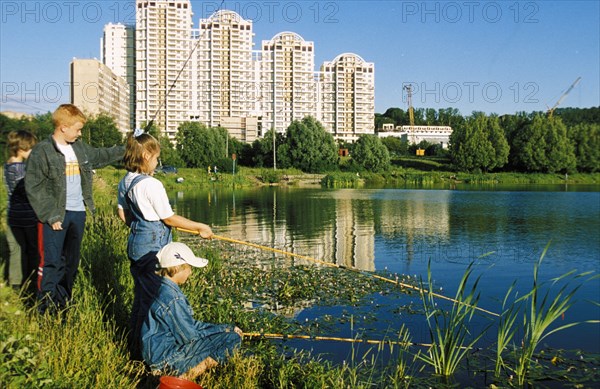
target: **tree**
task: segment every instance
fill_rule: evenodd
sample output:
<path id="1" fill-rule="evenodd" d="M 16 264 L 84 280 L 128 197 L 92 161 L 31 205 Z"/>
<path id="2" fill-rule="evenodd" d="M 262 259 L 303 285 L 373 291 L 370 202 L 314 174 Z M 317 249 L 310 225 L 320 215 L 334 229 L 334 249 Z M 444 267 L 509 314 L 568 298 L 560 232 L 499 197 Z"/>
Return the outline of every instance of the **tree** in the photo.
<path id="1" fill-rule="evenodd" d="M 273 128 L 265 133 L 263 137 L 254 141 L 252 145 L 253 159 L 252 161 L 255 166 L 260 167 L 273 167 Z M 275 133 L 275 147 L 277 151 L 276 157 L 278 166 L 285 167 L 285 166 L 281 164 L 281 157 L 279 154 L 279 147 L 285 143 L 285 136 L 280 133 Z"/>
<path id="2" fill-rule="evenodd" d="M 223 128 L 210 128 L 203 124 L 198 122 L 184 122 L 179 126 L 176 138 L 177 144 L 176 148 L 181 158 L 187 167 L 206 169 L 207 166 L 212 166 L 216 164 L 225 157 L 227 131 Z"/>
<path id="3" fill-rule="evenodd" d="M 359 166 L 364 169 L 373 172 L 379 172 L 387 170 L 390 165 L 390 158 L 388 150 L 377 136 L 373 135 L 361 135 L 354 146 L 353 151 L 351 156 L 353 161 Z"/>
<path id="4" fill-rule="evenodd" d="M 427 108 L 425 111 L 425 119 L 426 125 L 430 126 L 437 125 L 438 123 L 438 114 L 435 109 L 431 108 Z"/>
<path id="5" fill-rule="evenodd" d="M 448 126 L 455 127 L 463 124 L 465 120 L 457 108 L 442 108 L 438 110 L 438 124 Z"/>
<path id="6" fill-rule="evenodd" d="M 493 161 L 492 159 L 493 164 L 488 168 L 491 170 L 501 168 L 507 164 L 510 150 L 510 147 L 503 130 L 500 124 L 498 116 L 493 115 L 487 119 L 488 138 L 491 143 L 494 150 Z"/>
<path id="7" fill-rule="evenodd" d="M 560 117 L 565 125 L 569 128 L 581 123 L 600 123 L 600 107 L 580 108 L 572 108 L 569 107 L 565 108 L 559 108 L 554 112 L 554 116 Z"/>
<path id="8" fill-rule="evenodd" d="M 168 135 L 161 135 L 158 139 L 161 149 L 160 157 L 160 161 L 162 165 L 169 165 L 173 166 L 180 167 L 184 166 L 184 162 L 180 157 L 178 152 L 175 148 Z"/>
<path id="9" fill-rule="evenodd" d="M 82 139 L 92 146 L 95 147 L 108 147 L 123 143 L 123 138 L 122 134 L 117 127 L 113 117 L 103 113 L 102 113 L 94 117 L 89 118 L 82 129 Z"/>
<path id="10" fill-rule="evenodd" d="M 478 170 L 487 171 L 504 166 L 508 160 L 509 147 L 497 117 L 487 117 L 483 114 L 475 113 L 467 120 L 465 124 L 454 129 L 450 139 L 450 151 L 453 162 L 459 169 L 469 171 L 474 171 Z"/>
<path id="11" fill-rule="evenodd" d="M 381 141 L 388 150 L 389 154 L 397 157 L 402 155 L 406 155 L 408 152 L 408 142 L 397 137 L 391 136 L 381 138 Z"/>
<path id="12" fill-rule="evenodd" d="M 393 124 L 395 127 L 395 121 L 392 119 L 381 114 L 375 113 L 375 128 L 378 130 L 382 128 L 383 128 L 383 124 Z"/>
<path id="13" fill-rule="evenodd" d="M 281 146 L 277 156 L 279 161 L 281 151 L 282 156 L 289 159 L 290 165 L 303 171 L 312 173 L 324 171 L 332 168 L 336 165 L 338 152 L 336 144 L 332 135 L 325 130 L 321 123 L 312 117 L 308 116 L 299 121 L 293 121 L 287 129 L 285 144 Z"/>
<path id="14" fill-rule="evenodd" d="M 386 110 L 386 111 L 383 115 L 383 117 L 387 118 L 392 120 L 392 121 L 396 126 L 398 125 L 402 125 L 409 124 L 408 114 L 406 112 L 399 108 L 390 108 Z"/>
<path id="15" fill-rule="evenodd" d="M 552 117 L 550 118 L 540 114 L 534 117 L 532 122 L 526 126 L 515 136 L 514 141 L 515 155 L 517 164 L 521 169 L 532 172 L 546 172 L 550 173 L 561 172 L 568 172 L 574 170 L 576 166 L 574 150 L 573 146 L 567 137 L 566 127 L 558 117 Z"/>
<path id="16" fill-rule="evenodd" d="M 571 128 L 568 132 L 569 138 L 573 144 L 575 153 L 577 170 L 584 172 L 595 172 L 600 171 L 600 124 L 596 123 L 582 123 Z"/>

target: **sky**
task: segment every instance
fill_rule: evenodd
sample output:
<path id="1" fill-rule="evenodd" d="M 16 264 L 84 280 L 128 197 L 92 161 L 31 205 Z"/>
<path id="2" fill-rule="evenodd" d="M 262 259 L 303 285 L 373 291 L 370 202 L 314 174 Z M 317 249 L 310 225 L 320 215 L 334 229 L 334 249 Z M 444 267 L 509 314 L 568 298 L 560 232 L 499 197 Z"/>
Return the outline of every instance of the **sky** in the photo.
<path id="1" fill-rule="evenodd" d="M 255 50 L 261 43 L 284 31 L 294 32 L 315 45 L 315 69 L 344 53 L 353 53 L 375 64 L 375 112 L 382 113 L 391 107 L 408 108 L 404 85 L 411 84 L 413 89 L 413 107 L 418 108 L 456 108 L 465 116 L 477 111 L 502 115 L 518 112 L 544 111 L 555 105 L 579 76 L 580 80 L 558 107 L 600 107 L 600 0 L 570 1 L 399 1 L 355 0 L 321 1 L 311 0 L 279 1 L 275 0 L 251 1 L 191 0 L 195 29 L 200 18 L 207 18 L 220 7 L 234 11 L 253 22 Z M 135 24 L 135 0 L 75 1 L 20 1 L 2 0 L 0 4 L 0 111 L 43 113 L 53 110 L 60 104 L 69 102 L 69 65 L 73 58 L 100 58 L 100 41 L 105 23 Z"/>

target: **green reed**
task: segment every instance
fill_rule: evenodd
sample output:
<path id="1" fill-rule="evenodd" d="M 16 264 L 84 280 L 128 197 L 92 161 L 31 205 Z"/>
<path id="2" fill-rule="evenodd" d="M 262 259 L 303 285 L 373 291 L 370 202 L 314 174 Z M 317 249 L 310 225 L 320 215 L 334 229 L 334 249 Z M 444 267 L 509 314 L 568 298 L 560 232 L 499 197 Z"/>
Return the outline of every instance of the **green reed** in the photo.
<path id="1" fill-rule="evenodd" d="M 516 320 L 520 312 L 518 307 L 513 303 L 508 307 L 507 306 L 509 298 L 515 286 L 516 282 L 513 282 L 506 294 L 502 306 L 502 313 L 500 316 L 498 326 L 498 332 L 496 346 L 496 357 L 494 374 L 496 378 L 499 378 L 501 370 L 505 365 L 502 355 L 512 341 L 517 330 L 516 325 L 515 327 Z"/>
<path id="2" fill-rule="evenodd" d="M 490 326 L 486 327 L 478 336 L 472 336 L 468 328 L 470 320 L 475 312 L 479 299 L 477 288 L 481 276 L 477 277 L 469 290 L 467 285 L 473 270 L 473 262 L 469 265 L 460 282 L 458 288 L 452 308 L 448 313 L 438 308 L 436 299 L 433 294 L 433 282 L 431 276 L 431 271 L 429 262 L 427 285 L 421 284 L 421 294 L 429 332 L 433 344 L 426 353 L 420 353 L 416 356 L 427 364 L 433 367 L 436 374 L 446 377 L 453 375 L 461 362 L 466 356 L 468 352 L 485 333 Z"/>
<path id="3" fill-rule="evenodd" d="M 600 275 L 592 275 L 592 271 L 578 274 L 573 270 L 544 283 L 539 283 L 539 271 L 543 260 L 551 243 L 549 243 L 534 266 L 532 291 L 519 298 L 507 309 L 502 314 L 503 321 L 499 324 L 496 370 L 496 376 L 498 376 L 502 363 L 502 352 L 515 335 L 517 323 L 516 319 L 519 313 L 522 312 L 522 319 L 519 325 L 524 329 L 523 336 L 520 342 L 520 347 L 515 345 L 513 353 L 516 365 L 512 369 L 516 375 L 518 384 L 522 387 L 527 381 L 533 359 L 534 353 L 543 340 L 552 334 L 583 323 L 595 324 L 600 323 L 600 320 L 589 320 L 582 322 L 573 322 L 551 329 L 552 324 L 562 317 L 573 304 L 573 298 L 577 290 L 586 282 L 597 279 Z M 552 287 L 559 283 L 564 283 L 552 297 Z M 507 294 L 507 296 L 511 293 L 512 287 Z"/>

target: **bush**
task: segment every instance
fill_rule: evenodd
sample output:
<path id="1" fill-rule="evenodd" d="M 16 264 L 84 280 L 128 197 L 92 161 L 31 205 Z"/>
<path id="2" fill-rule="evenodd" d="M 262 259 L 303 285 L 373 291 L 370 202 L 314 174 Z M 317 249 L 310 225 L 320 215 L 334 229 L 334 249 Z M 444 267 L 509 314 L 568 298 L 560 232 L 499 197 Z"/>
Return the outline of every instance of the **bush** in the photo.
<path id="1" fill-rule="evenodd" d="M 278 183 L 281 181 L 283 175 L 281 171 L 277 170 L 263 169 L 260 171 L 260 175 L 259 177 L 262 182 L 271 184 Z"/>

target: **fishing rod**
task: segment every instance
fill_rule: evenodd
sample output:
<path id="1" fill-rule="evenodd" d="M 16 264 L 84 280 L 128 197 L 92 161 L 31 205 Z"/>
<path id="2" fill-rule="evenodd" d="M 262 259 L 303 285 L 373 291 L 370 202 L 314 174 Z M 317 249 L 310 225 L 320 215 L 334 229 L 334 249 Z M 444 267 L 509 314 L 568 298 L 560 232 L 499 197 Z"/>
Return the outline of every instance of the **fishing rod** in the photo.
<path id="1" fill-rule="evenodd" d="M 499 317 L 500 315 L 494 312 L 472 305 L 465 303 L 449 297 L 408 284 L 381 276 L 370 272 L 366 272 L 357 268 L 345 266 L 320 260 L 307 256 L 253 243 L 239 240 L 218 235 L 213 235 L 212 238 L 232 243 L 244 245 L 256 248 L 306 260 L 326 266 L 349 270 L 386 282 L 417 291 L 421 293 L 428 293 L 438 298 L 467 306 L 488 314 Z M 189 230 L 181 228 L 176 229 L 180 231 L 198 235 L 198 231 Z"/>
<path id="2" fill-rule="evenodd" d="M 291 339 L 296 339 L 320 341 L 333 341 L 351 343 L 359 343 L 383 345 L 415 346 L 424 347 L 432 347 L 433 344 L 409 342 L 405 342 L 386 340 L 360 339 L 356 338 L 345 338 L 341 337 L 319 336 L 291 334 L 263 333 L 256 332 L 245 332 L 241 335 L 245 338 L 278 339 L 286 340 Z M 462 347 L 460 348 L 466 349 L 466 347 Z"/>

